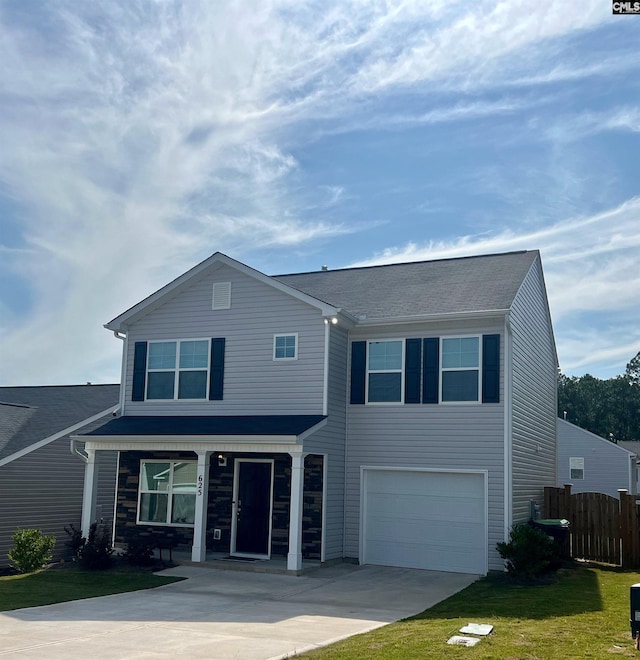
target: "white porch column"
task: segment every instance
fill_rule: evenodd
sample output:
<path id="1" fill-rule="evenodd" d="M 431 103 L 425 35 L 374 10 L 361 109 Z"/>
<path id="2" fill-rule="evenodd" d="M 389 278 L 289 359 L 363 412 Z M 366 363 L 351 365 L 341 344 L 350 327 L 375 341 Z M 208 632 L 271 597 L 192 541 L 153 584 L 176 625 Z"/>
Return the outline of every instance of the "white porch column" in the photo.
<path id="1" fill-rule="evenodd" d="M 302 529 L 303 507 L 304 467 L 304 460 L 305 454 L 291 454 L 292 458 L 291 481 L 290 510 L 289 533 L 289 550 L 287 560 L 287 570 L 300 570 L 302 567 Z"/>
<path id="2" fill-rule="evenodd" d="M 195 512 L 193 544 L 192 549 L 192 562 L 204 562 L 206 558 L 206 535 L 208 502 L 209 474 L 211 451 L 197 452 L 198 458 L 197 466 Z"/>
<path id="3" fill-rule="evenodd" d="M 81 521 L 81 527 L 82 535 L 86 538 L 88 537 L 90 526 L 94 521 L 95 517 L 97 490 L 97 486 L 98 468 L 96 462 L 96 452 L 92 449 L 84 449 L 87 456 L 85 467 Z"/>

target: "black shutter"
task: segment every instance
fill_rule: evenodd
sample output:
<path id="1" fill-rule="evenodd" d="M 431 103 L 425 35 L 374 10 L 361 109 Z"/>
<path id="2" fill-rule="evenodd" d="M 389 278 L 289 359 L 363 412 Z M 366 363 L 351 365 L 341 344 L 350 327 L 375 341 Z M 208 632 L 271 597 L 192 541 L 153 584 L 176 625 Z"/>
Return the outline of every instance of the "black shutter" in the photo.
<path id="1" fill-rule="evenodd" d="M 422 339 L 407 339 L 405 351 L 405 403 L 409 404 L 416 403 L 420 403 L 422 348 Z"/>
<path id="2" fill-rule="evenodd" d="M 351 368 L 351 381 L 350 404 L 365 404 L 365 398 L 366 362 L 366 341 L 352 341 Z"/>
<path id="3" fill-rule="evenodd" d="M 482 379 L 482 403 L 499 403 L 500 365 L 500 335 L 495 334 L 493 335 L 483 335 L 483 352 Z"/>
<path id="4" fill-rule="evenodd" d="M 133 382 L 132 387 L 132 401 L 144 401 L 145 397 L 146 375 L 147 342 L 142 341 L 140 342 L 135 342 L 134 356 Z"/>
<path id="5" fill-rule="evenodd" d="M 223 400 L 223 394 L 224 368 L 225 346 L 225 338 L 213 338 L 211 341 L 211 357 L 210 372 L 209 395 L 209 400 Z"/>
<path id="6" fill-rule="evenodd" d="M 427 338 L 423 340 L 423 387 L 422 402 L 426 404 L 437 404 L 439 399 L 439 338 Z"/>

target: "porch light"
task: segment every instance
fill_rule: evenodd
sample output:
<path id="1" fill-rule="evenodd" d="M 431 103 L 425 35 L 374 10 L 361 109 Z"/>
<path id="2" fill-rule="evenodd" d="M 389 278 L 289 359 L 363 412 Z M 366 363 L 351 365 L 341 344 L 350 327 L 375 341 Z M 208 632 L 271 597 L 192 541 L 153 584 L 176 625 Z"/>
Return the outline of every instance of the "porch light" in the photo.
<path id="1" fill-rule="evenodd" d="M 227 457 L 221 453 L 217 454 L 218 466 L 222 467 L 226 467 L 227 465 Z"/>

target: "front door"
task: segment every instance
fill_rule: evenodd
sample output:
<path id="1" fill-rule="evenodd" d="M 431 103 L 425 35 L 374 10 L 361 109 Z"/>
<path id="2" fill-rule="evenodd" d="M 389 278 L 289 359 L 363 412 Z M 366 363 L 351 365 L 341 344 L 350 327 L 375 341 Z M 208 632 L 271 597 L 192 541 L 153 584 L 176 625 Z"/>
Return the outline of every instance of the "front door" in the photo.
<path id="1" fill-rule="evenodd" d="M 270 544 L 272 501 L 273 461 L 256 459 L 235 459 L 232 538 L 231 553 L 243 556 L 270 556 Z"/>

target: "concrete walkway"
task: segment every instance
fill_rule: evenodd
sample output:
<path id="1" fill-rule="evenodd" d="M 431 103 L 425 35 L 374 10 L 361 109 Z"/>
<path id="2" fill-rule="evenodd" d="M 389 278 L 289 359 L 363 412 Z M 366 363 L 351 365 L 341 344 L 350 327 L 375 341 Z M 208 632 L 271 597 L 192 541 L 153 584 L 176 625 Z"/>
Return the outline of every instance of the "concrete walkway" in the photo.
<path id="1" fill-rule="evenodd" d="M 0 658 L 63 660 L 86 658 L 93 660 L 140 659 L 173 657 L 246 660 L 262 660 L 286 657 L 370 630 L 422 611 L 472 583 L 478 576 L 394 568 L 341 564 L 322 568 L 302 576 L 236 572 L 189 566 L 180 566 L 161 572 L 166 575 L 185 576 L 187 580 L 155 589 L 0 613 Z"/>

